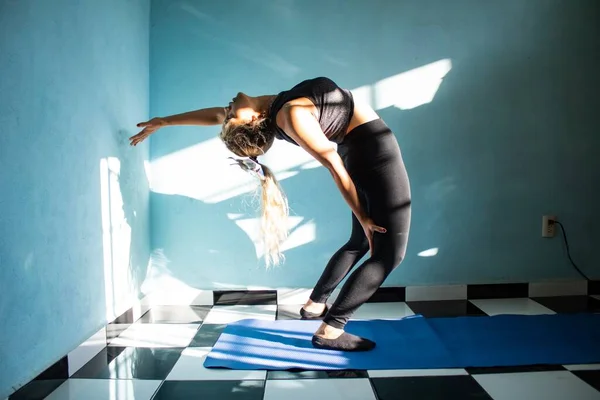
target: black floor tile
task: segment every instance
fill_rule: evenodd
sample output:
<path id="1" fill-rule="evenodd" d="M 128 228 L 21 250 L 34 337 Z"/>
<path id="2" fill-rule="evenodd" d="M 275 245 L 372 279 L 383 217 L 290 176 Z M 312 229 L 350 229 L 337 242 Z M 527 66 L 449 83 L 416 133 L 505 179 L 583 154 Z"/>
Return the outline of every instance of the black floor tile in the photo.
<path id="1" fill-rule="evenodd" d="M 130 324 L 135 322 L 133 310 L 133 308 L 130 308 L 110 323 L 113 324 Z"/>
<path id="2" fill-rule="evenodd" d="M 367 303 L 392 302 L 404 302 L 406 298 L 406 291 L 405 287 L 384 287 L 379 289 L 368 299 Z"/>
<path id="3" fill-rule="evenodd" d="M 105 349 L 77 372 L 72 378 L 104 379 L 137 379 L 164 380 L 180 357 L 183 348 L 151 348 L 117 347 L 116 346 Z"/>
<path id="4" fill-rule="evenodd" d="M 59 360 L 36 377 L 35 380 L 54 380 L 67 379 L 69 376 L 68 357 L 64 356 Z"/>
<path id="5" fill-rule="evenodd" d="M 106 336 L 107 344 L 109 344 L 113 339 L 117 337 L 123 332 L 131 326 L 135 321 L 134 315 L 133 308 L 130 308 L 111 322 L 106 325 Z"/>
<path id="6" fill-rule="evenodd" d="M 239 291 L 213 291 L 214 305 L 277 305 L 277 290 L 263 290 L 261 291 L 245 290 Z"/>
<path id="7" fill-rule="evenodd" d="M 600 391 L 600 369 L 598 370 L 573 371 L 572 373 L 590 385 L 596 389 Z"/>
<path id="8" fill-rule="evenodd" d="M 45 370 L 32 380 L 10 396 L 9 400 L 18 399 L 43 399 L 61 384 L 68 379 L 69 375 L 68 357 L 64 356 L 59 360 Z"/>
<path id="9" fill-rule="evenodd" d="M 9 396 L 8 400 L 40 400 L 44 399 L 59 387 L 62 383 L 66 381 L 66 377 L 65 379 L 34 380 L 21 388 L 16 392 Z"/>
<path id="10" fill-rule="evenodd" d="M 529 285 L 526 283 L 513 283 L 509 284 L 485 284 L 467 285 L 467 299 L 471 300 L 478 299 L 514 298 L 527 298 L 529 293 Z"/>
<path id="11" fill-rule="evenodd" d="M 427 318 L 448 317 L 473 316 L 483 316 L 488 315 L 472 303 L 466 300 L 446 300 L 444 301 L 411 301 L 406 303 L 412 310 L 416 314 L 420 314 Z"/>
<path id="12" fill-rule="evenodd" d="M 368 374 L 367 371 L 363 370 L 340 370 L 336 371 L 327 371 L 327 377 L 330 378 L 340 379 L 341 378 L 368 378 Z"/>
<path id="13" fill-rule="evenodd" d="M 491 367 L 469 367 L 464 369 L 471 375 L 484 374 L 490 374 L 513 373 L 536 372 L 558 371 L 562 371 L 566 370 L 564 366 L 560 365 L 551 365 L 542 364 L 538 365 L 513 366 Z"/>
<path id="14" fill-rule="evenodd" d="M 423 399 L 432 400 L 448 400 L 467 399 L 492 400 L 491 396 L 470 376 L 463 375 L 459 376 L 412 377 L 384 378 L 372 378 L 371 380 L 379 400 L 391 400 L 404 399 L 419 400 Z"/>
<path id="15" fill-rule="evenodd" d="M 152 400 L 175 400 L 208 399 L 233 400 L 237 399 L 244 400 L 262 400 L 264 395 L 265 381 L 249 381 L 167 381 L 162 384 L 155 396 Z"/>
<path id="16" fill-rule="evenodd" d="M 329 377 L 325 371 L 295 371 L 291 370 L 289 371 L 267 371 L 267 380 L 285 380 L 308 379 L 325 379 Z"/>
<path id="17" fill-rule="evenodd" d="M 308 379 L 324 379 L 333 378 L 337 379 L 344 378 L 368 378 L 368 374 L 367 371 L 361 370 L 341 370 L 327 371 L 321 370 L 317 371 L 297 370 L 289 370 L 285 371 L 267 371 L 267 380 L 285 380 Z"/>
<path id="18" fill-rule="evenodd" d="M 557 313 L 565 313 L 600 312 L 600 300 L 587 296 L 558 296 L 556 297 L 537 297 L 531 298 L 535 301 Z"/>
<path id="19" fill-rule="evenodd" d="M 202 323 L 208 314 L 212 307 L 213 306 L 154 306 L 140 318 L 139 323 L 168 323 L 193 324 Z"/>
<path id="20" fill-rule="evenodd" d="M 103 349 L 88 362 L 73 374 L 72 378 L 86 378 L 90 379 L 97 378 L 106 370 L 113 360 L 127 349 L 124 347 L 118 347 L 107 347 Z"/>
<path id="21" fill-rule="evenodd" d="M 216 343 L 221 334 L 227 326 L 226 324 L 203 324 L 198 331 L 192 341 L 189 347 L 213 347 Z"/>

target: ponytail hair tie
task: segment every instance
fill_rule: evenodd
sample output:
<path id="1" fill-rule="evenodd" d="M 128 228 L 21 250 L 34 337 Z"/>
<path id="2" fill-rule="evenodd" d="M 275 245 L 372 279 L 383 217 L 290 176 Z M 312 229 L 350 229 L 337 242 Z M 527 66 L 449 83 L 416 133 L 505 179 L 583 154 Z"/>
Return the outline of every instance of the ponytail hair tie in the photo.
<path id="1" fill-rule="evenodd" d="M 258 162 L 257 157 L 250 157 L 241 159 L 237 159 L 232 157 L 228 157 L 231 159 L 241 168 L 245 171 L 250 173 L 256 176 L 261 180 L 265 179 L 264 171 L 262 165 Z"/>

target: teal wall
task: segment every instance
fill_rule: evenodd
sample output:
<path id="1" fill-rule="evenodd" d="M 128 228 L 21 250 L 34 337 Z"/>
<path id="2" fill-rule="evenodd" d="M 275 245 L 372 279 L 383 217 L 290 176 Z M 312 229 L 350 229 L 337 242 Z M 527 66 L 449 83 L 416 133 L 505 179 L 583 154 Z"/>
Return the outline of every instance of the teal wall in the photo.
<path id="1" fill-rule="evenodd" d="M 598 149 L 600 145 L 598 104 L 600 29 L 597 24 L 598 6 L 596 1 L 465 1 L 250 1 L 216 2 L 152 0 L 150 114 L 160 116 L 227 103 L 238 90 L 254 95 L 279 92 L 306 78 L 327 75 L 348 89 L 369 88 L 381 115 L 397 134 L 412 182 L 414 215 L 407 256 L 402 266 L 392 273 L 384 285 L 409 285 L 553 280 L 579 278 L 567 259 L 561 237 L 541 239 L 542 214 L 555 214 L 567 227 L 573 257 L 590 276 L 600 277 L 600 257 L 592 245 L 600 242 L 600 233 L 592 219 L 600 202 Z M 250 195 L 242 193 L 253 180 L 227 164 L 227 153 L 215 138 L 218 127 L 170 127 L 151 137 L 152 183 L 152 247 L 161 255 L 154 272 L 196 288 L 275 287 L 312 287 L 330 255 L 349 237 L 350 212 L 324 168 L 311 168 L 304 157 L 286 145 L 278 145 L 265 160 L 280 176 L 298 223 L 294 247 L 286 251 L 287 262 L 281 267 L 266 271 L 257 259 L 252 236 L 244 231 L 256 214 Z M 422 101 L 412 104 L 405 93 L 413 88 Z M 413 76 L 403 83 L 397 74 L 413 70 Z M 452 66 L 446 74 L 436 69 L 440 64 Z M 433 63 L 433 71 L 416 69 Z"/>
<path id="2" fill-rule="evenodd" d="M 135 124 L 151 115 L 163 115 L 227 103 L 238 90 L 251 94 L 278 93 L 303 79 L 326 75 L 371 102 L 397 134 L 411 178 L 414 203 L 413 225 L 406 261 L 387 279 L 386 286 L 569 279 L 578 277 L 568 263 L 561 239 L 541 239 L 541 215 L 553 213 L 567 226 L 573 258 L 591 277 L 600 278 L 600 258 L 593 248 L 600 238 L 593 222 L 600 199 L 598 112 L 600 33 L 597 1 L 576 1 L 325 1 L 151 2 L 141 0 L 92 2 L 0 1 L 0 309 L 0 318 L 9 329 L 0 330 L 0 399 L 81 343 L 145 292 L 164 283 L 200 288 L 279 287 L 312 287 L 330 255 L 347 239 L 351 214 L 327 172 L 290 144 L 278 143 L 265 160 L 276 171 L 291 202 L 294 227 L 283 266 L 270 270 L 263 269 L 253 242 L 253 179 L 227 163 L 228 154 L 216 138 L 218 127 L 171 127 L 133 150 L 126 139 L 137 131 Z M 150 162 L 151 187 L 144 167 Z"/>
<path id="3" fill-rule="evenodd" d="M 131 150 L 126 138 L 135 132 L 135 124 L 148 116 L 149 82 L 149 2 L 145 0 L 70 1 L 0 0 L 0 322 L 0 398 L 4 398 L 16 387 L 25 383 L 103 327 L 107 320 L 120 312 L 139 296 L 149 260 L 149 217 L 148 184 L 143 164 L 148 160 L 148 145 Z M 110 175 L 104 165 L 112 169 Z"/>

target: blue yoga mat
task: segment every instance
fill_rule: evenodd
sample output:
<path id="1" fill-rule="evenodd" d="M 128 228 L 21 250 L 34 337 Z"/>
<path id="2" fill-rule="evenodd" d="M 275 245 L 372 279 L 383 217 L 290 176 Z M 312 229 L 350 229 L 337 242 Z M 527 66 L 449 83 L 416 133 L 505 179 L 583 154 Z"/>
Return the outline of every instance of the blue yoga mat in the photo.
<path id="1" fill-rule="evenodd" d="M 316 349 L 311 344 L 312 333 L 320 326 L 321 321 L 281 320 L 276 321 L 244 320 L 228 325 L 205 360 L 204 366 L 208 368 L 223 368 L 243 370 L 281 370 L 292 369 L 325 370 L 359 369 L 363 370 L 392 369 L 422 369 L 509 366 L 543 364 L 577 364 L 600 363 L 600 314 L 575 314 L 539 315 L 534 316 L 512 315 L 460 317 L 450 318 L 425 318 L 419 315 L 393 320 L 350 321 L 346 328 L 348 332 L 374 340 L 378 344 L 374 350 L 367 352 L 347 352 Z"/>

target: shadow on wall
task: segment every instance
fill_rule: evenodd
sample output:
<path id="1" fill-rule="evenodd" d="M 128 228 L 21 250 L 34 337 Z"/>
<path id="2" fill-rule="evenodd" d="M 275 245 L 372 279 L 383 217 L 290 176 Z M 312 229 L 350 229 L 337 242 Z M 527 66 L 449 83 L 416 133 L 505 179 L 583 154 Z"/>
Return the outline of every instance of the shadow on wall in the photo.
<path id="1" fill-rule="evenodd" d="M 401 267 L 391 274 L 385 285 L 472 283 L 576 277 L 557 244 L 539 241 L 539 216 L 550 208 L 582 221 L 599 196 L 597 190 L 589 197 L 582 188 L 600 176 L 580 174 L 577 169 L 592 164 L 588 119 L 578 120 L 579 108 L 567 105 L 564 95 L 586 85 L 574 61 L 589 58 L 571 45 L 579 41 L 576 27 L 563 18 L 565 11 L 576 20 L 584 14 L 584 6 L 561 9 L 560 5 L 537 2 L 498 2 L 482 5 L 466 1 L 451 4 L 440 2 L 426 9 L 403 2 L 377 2 L 373 5 L 308 16 L 292 3 L 265 11 L 254 25 L 257 37 L 271 37 L 269 52 L 251 51 L 260 60 L 286 60 L 286 66 L 270 62 L 268 68 L 232 44 L 238 32 L 224 30 L 223 37 L 210 34 L 214 24 L 230 27 L 245 25 L 213 4 L 200 12 L 188 3 L 167 6 L 156 0 L 155 19 L 155 52 L 169 48 L 170 61 L 155 61 L 153 113 L 161 115 L 197 108 L 199 92 L 205 105 L 223 102 L 239 90 L 255 95 L 283 90 L 306 78 L 325 75 L 374 103 L 379 113 L 397 135 L 412 184 L 413 216 L 407 256 Z M 285 265 L 267 272 L 260 264 L 250 231 L 255 210 L 247 207 L 245 194 L 253 183 L 225 165 L 226 155 L 217 140 L 198 141 L 203 132 L 213 138 L 218 128 L 197 128 L 188 136 L 186 128 L 172 128 L 153 137 L 152 248 L 161 253 L 164 266 L 172 277 L 199 288 L 226 286 L 312 287 L 330 256 L 347 238 L 350 231 L 350 211 L 325 170 L 308 166 L 308 160 L 276 169 L 302 234 L 298 244 L 287 249 Z M 450 60 L 453 67 L 433 91 L 422 86 L 415 106 L 406 106 L 402 92 L 385 85 L 400 74 L 442 61 Z M 234 192 L 201 200 L 190 188 L 229 184 L 240 181 Z M 270 167 L 289 164 L 290 145 L 282 144 L 263 159 Z M 548 153 L 570 161 L 567 165 L 539 163 Z M 593 100 L 592 91 L 585 91 L 575 100 L 582 110 Z M 315 27 L 299 39 L 292 36 L 311 18 Z M 211 148 L 210 159 L 197 159 L 201 147 Z M 213 78 L 210 83 L 197 69 L 200 64 Z M 189 37 L 203 39 L 180 49 L 176 43 L 189 43 Z M 243 73 L 231 60 L 245 60 Z M 554 32 L 560 30 L 565 36 L 557 41 Z M 370 91 L 379 86 L 381 98 Z M 587 251 L 582 240 L 577 250 Z M 281 36 L 267 35 L 275 29 Z M 591 252 L 582 258 L 593 260 Z"/>

